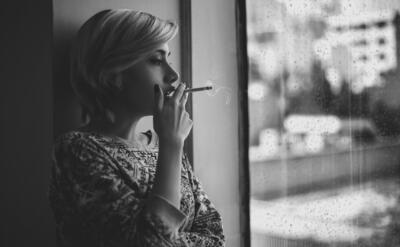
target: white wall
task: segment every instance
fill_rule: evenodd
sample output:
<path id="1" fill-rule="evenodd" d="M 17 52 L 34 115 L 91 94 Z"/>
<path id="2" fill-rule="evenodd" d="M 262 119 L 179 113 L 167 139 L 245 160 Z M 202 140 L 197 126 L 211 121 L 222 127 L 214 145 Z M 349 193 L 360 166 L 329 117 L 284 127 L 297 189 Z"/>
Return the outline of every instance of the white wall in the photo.
<path id="1" fill-rule="evenodd" d="M 200 178 L 208 195 L 222 214 L 225 233 L 227 240 L 226 246 L 233 247 L 240 245 L 239 199 L 239 182 L 238 121 L 238 87 L 236 41 L 235 1 L 229 0 L 204 0 L 200 1 L 192 1 L 193 76 L 193 86 L 203 86 L 207 80 L 213 80 L 220 92 L 212 98 L 205 93 L 198 93 L 193 96 L 193 115 L 194 125 L 193 129 L 194 157 L 195 172 Z"/>

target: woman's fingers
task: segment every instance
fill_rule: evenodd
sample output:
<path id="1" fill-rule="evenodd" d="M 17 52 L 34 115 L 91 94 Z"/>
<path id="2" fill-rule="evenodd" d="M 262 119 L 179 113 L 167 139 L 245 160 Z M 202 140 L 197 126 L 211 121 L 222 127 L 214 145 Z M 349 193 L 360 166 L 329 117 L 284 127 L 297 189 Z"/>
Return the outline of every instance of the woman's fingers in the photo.
<path id="1" fill-rule="evenodd" d="M 184 91 L 186 87 L 184 83 L 180 83 L 178 87 L 175 91 L 172 97 L 175 102 L 177 103 L 181 102 L 181 99 L 184 93 Z"/>
<path id="2" fill-rule="evenodd" d="M 190 114 L 185 110 L 182 108 L 180 109 L 183 109 L 180 113 L 179 116 L 182 122 L 183 123 L 187 122 L 188 119 L 190 119 Z"/>
<path id="3" fill-rule="evenodd" d="M 184 123 L 185 123 L 184 126 L 185 126 L 186 132 L 185 136 L 187 136 L 192 128 L 193 126 L 193 122 L 191 118 L 190 119 L 190 115 L 189 113 L 185 111 L 183 115 Z"/>
<path id="4" fill-rule="evenodd" d="M 161 88 L 158 84 L 155 84 L 154 87 L 154 98 L 155 96 L 154 104 L 155 108 L 157 111 L 161 111 L 163 107 L 164 101 L 164 96 L 163 92 Z"/>
<path id="5" fill-rule="evenodd" d="M 185 105 L 188 99 L 188 94 L 183 92 L 186 87 L 182 82 L 173 93 L 172 97 L 166 96 L 163 92 L 160 86 L 157 83 L 154 87 L 154 115 L 153 120 L 154 128 L 158 135 L 162 138 L 166 140 L 175 140 L 184 141 L 187 137 L 193 125 L 193 121 L 190 119 L 190 115 L 185 109 Z"/>
<path id="6" fill-rule="evenodd" d="M 181 100 L 181 104 L 185 107 L 186 104 L 189 96 L 189 93 L 184 93 Z"/>

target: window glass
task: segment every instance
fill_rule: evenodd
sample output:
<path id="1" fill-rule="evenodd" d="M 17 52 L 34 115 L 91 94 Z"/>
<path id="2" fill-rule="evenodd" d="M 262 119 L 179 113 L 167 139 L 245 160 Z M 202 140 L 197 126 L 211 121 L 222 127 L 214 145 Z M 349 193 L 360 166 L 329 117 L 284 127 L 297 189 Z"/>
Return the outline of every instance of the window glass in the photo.
<path id="1" fill-rule="evenodd" d="M 247 49 L 249 65 L 249 82 L 248 93 L 250 128 L 249 147 L 251 193 L 250 213 L 252 246 L 400 246 L 400 183 L 399 177 L 400 151 L 400 34 L 400 2 L 391 0 L 380 1 L 368 0 L 247 0 Z"/>

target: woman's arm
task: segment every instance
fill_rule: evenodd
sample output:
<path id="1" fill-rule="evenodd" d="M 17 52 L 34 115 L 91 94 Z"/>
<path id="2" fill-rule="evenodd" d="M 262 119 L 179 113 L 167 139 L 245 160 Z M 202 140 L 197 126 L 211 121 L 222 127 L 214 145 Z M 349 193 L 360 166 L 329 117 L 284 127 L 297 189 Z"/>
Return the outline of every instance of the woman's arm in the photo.
<path id="1" fill-rule="evenodd" d="M 154 114 L 153 119 L 154 129 L 157 133 L 159 140 L 159 155 L 155 180 L 154 184 L 153 193 L 161 196 L 165 198 L 178 208 L 180 205 L 181 166 L 182 155 L 184 142 L 192 127 L 192 122 L 185 108 L 188 95 L 184 93 L 185 85 L 181 82 L 172 97 L 165 97 L 163 92 L 159 85 L 155 85 L 154 90 Z"/>
<path id="2" fill-rule="evenodd" d="M 157 163 L 157 168 L 154 181 L 154 185 L 152 190 L 152 194 L 157 197 L 162 198 L 168 202 L 176 208 L 179 209 L 181 196 L 180 194 L 181 174 L 181 169 L 182 145 L 163 145 L 163 143 L 160 143 L 158 160 Z M 170 214 L 164 211 L 171 211 L 166 209 L 164 204 L 161 204 L 156 201 L 153 201 L 148 204 L 149 209 L 158 214 L 158 216 L 167 222 L 174 222 L 174 217 L 170 218 Z M 172 223 L 170 227 L 177 231 L 179 226 L 177 223 Z"/>
<path id="3" fill-rule="evenodd" d="M 165 145 L 162 143 L 160 143 L 158 160 L 157 163 L 157 169 L 155 177 L 154 186 L 152 192 L 155 194 L 157 194 L 169 199 L 178 209 L 180 205 L 180 195 L 181 173 L 181 165 L 183 145 Z"/>

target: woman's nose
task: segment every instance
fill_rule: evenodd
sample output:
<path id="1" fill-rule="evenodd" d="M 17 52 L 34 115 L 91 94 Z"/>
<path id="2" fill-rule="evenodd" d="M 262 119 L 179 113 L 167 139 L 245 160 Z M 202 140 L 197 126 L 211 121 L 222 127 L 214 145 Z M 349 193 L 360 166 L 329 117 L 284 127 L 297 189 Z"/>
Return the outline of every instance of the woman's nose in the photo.
<path id="1" fill-rule="evenodd" d="M 168 66 L 168 70 L 166 76 L 166 82 L 170 84 L 174 83 L 175 82 L 179 79 L 179 73 L 176 71 L 170 66 Z"/>

